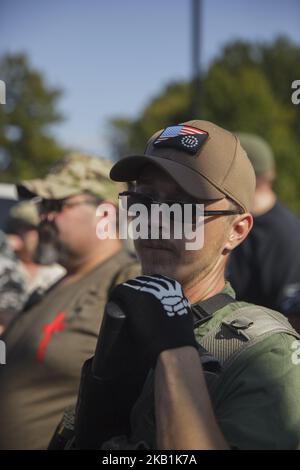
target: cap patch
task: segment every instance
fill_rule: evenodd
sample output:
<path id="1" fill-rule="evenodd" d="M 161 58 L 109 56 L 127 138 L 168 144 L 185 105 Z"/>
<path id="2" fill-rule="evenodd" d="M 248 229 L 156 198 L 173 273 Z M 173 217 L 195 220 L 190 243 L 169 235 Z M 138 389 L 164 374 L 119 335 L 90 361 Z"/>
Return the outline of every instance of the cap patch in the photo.
<path id="1" fill-rule="evenodd" d="M 166 127 L 153 144 L 157 147 L 170 147 L 174 148 L 178 150 L 184 151 L 193 155 L 197 153 L 200 148 L 206 140 L 209 134 L 206 131 L 186 125 L 178 125 L 174 126 Z"/>

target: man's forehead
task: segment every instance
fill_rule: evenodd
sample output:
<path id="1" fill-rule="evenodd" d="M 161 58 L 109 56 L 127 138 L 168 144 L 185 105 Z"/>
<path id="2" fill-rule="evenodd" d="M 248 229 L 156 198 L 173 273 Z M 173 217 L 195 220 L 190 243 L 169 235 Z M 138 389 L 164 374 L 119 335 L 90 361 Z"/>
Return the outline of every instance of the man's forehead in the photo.
<path id="1" fill-rule="evenodd" d="M 66 200 L 71 201 L 75 200 L 80 199 L 83 197 L 81 196 L 86 196 L 89 194 L 87 193 L 80 193 L 72 195 L 71 195 L 63 199 Z"/>

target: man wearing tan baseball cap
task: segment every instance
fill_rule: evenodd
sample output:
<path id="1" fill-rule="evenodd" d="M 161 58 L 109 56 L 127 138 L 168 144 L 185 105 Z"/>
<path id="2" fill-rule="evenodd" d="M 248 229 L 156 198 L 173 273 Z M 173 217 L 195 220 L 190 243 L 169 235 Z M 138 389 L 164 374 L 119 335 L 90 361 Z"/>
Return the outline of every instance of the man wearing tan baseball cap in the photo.
<path id="1" fill-rule="evenodd" d="M 200 253 L 186 253 L 180 240 L 160 240 L 169 250 L 167 257 L 164 251 L 157 256 L 149 253 L 148 246 L 159 244 L 152 240 L 136 240 L 135 245 L 145 272 L 161 268 L 166 275 L 177 275 L 180 282 L 185 282 L 185 276 L 203 276 L 203 271 L 210 268 L 210 263 L 218 263 L 202 284 L 205 292 L 204 283 L 210 283 L 209 278 L 218 269 L 221 273 L 233 244 L 239 244 L 247 235 L 252 226 L 252 217 L 249 211 L 253 200 L 255 188 L 255 174 L 252 166 L 238 139 L 231 133 L 210 122 L 195 120 L 156 132 L 148 141 L 144 154 L 125 157 L 114 165 L 110 174 L 111 178 L 116 181 L 141 181 L 143 192 L 148 193 L 148 187 L 154 195 L 158 192 L 165 193 L 164 188 L 171 184 L 173 186 L 163 199 L 199 203 L 205 202 L 205 210 L 219 211 L 212 213 L 204 227 L 204 237 L 208 246 Z M 239 223 L 234 226 L 231 242 L 217 261 L 211 250 L 216 245 L 222 250 L 223 232 L 229 228 L 229 220 L 227 216 L 242 213 L 238 219 Z M 214 286 L 215 292 L 224 285 L 223 275 L 218 276 Z M 139 202 L 140 192 L 137 188 L 137 194 L 129 194 L 131 202 Z M 167 183 L 157 181 L 157 175 L 162 177 Z M 173 256 L 169 256 L 173 249 Z M 156 181 L 158 188 L 156 192 Z"/>
<path id="2" fill-rule="evenodd" d="M 252 216 L 249 212 L 256 187 L 254 171 L 237 137 L 212 123 L 200 120 L 193 120 L 182 124 L 171 125 L 153 135 L 147 143 L 144 154 L 129 156 L 115 164 L 110 173 L 112 180 L 135 182 L 132 191 L 125 192 L 130 206 L 138 202 L 147 206 L 155 204 L 204 204 L 204 246 L 198 250 L 186 250 L 184 238 L 135 239 L 135 246 L 141 262 L 143 275 L 119 285 L 112 291 L 109 299 L 125 312 L 131 340 L 129 348 L 136 347 L 132 360 L 139 355 L 145 357 L 151 369 L 141 394 L 131 411 L 130 436 L 117 435 L 101 444 L 104 449 L 228 449 L 297 448 L 300 440 L 300 372 L 291 359 L 291 350 L 298 336 L 282 315 L 259 306 L 236 301 L 234 291 L 223 276 L 229 253 L 247 237 L 252 225 Z M 114 393 L 126 396 L 126 374 L 122 386 Z M 100 444 L 95 432 L 95 440 L 86 444 L 89 449 Z M 100 403 L 96 415 L 100 416 L 104 405 Z M 157 222 L 148 217 L 149 226 Z M 100 435 L 105 435 L 99 420 Z M 119 420 L 111 409 L 112 419 Z"/>

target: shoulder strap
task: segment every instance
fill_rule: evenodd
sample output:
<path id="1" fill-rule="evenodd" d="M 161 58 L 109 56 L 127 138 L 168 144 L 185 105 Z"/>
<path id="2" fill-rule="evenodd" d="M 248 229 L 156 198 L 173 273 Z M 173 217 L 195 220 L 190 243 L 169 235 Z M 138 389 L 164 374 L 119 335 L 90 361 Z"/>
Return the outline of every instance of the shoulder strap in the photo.
<path id="1" fill-rule="evenodd" d="M 213 315 L 217 311 L 224 307 L 230 303 L 235 302 L 234 298 L 227 294 L 218 294 L 210 298 L 192 306 L 192 310 L 194 318 L 194 328 L 195 328 L 209 320 Z"/>

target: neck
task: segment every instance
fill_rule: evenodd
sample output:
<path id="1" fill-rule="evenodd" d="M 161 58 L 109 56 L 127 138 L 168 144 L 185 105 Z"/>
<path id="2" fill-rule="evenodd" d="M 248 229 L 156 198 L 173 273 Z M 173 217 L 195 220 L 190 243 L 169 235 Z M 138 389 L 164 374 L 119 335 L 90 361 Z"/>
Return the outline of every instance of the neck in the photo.
<path id="1" fill-rule="evenodd" d="M 28 252 L 29 251 L 23 250 L 25 251 L 20 251 L 16 253 L 17 257 L 22 265 L 24 271 L 28 277 L 29 279 L 33 279 L 36 275 L 40 268 L 38 264 L 33 262 L 32 257 Z"/>
<path id="2" fill-rule="evenodd" d="M 254 203 L 252 208 L 252 212 L 254 216 L 257 216 L 262 215 L 269 211 L 275 205 L 276 201 L 276 196 L 273 190 L 269 187 L 264 186 L 260 187 L 258 185 L 255 192 Z"/>
<path id="3" fill-rule="evenodd" d="M 23 258 L 20 258 L 20 262 L 22 263 L 23 268 L 27 275 L 29 279 L 33 279 L 35 277 L 38 272 L 40 268 L 40 265 L 37 264 L 33 262 L 33 261 L 26 258 L 22 259 Z"/>
<path id="4" fill-rule="evenodd" d="M 224 261 L 220 260 L 213 268 L 212 270 L 207 273 L 201 273 L 197 276 L 187 282 L 183 282 L 183 289 L 185 294 L 191 305 L 207 299 L 215 295 L 221 291 L 225 287 L 224 268 Z"/>
<path id="5" fill-rule="evenodd" d="M 63 284 L 68 284 L 72 283 L 76 281 L 91 271 L 97 266 L 101 264 L 119 251 L 122 247 L 120 240 L 115 240 L 114 243 L 108 244 L 102 244 L 93 251 L 89 252 L 87 256 L 83 257 L 80 262 L 75 265 L 65 266 L 67 270 L 67 275 L 62 281 Z"/>

